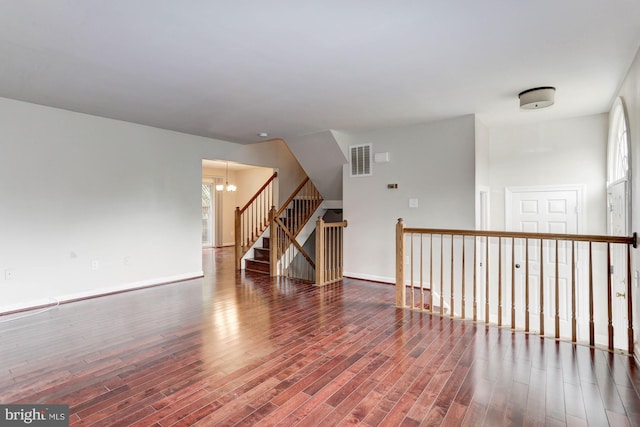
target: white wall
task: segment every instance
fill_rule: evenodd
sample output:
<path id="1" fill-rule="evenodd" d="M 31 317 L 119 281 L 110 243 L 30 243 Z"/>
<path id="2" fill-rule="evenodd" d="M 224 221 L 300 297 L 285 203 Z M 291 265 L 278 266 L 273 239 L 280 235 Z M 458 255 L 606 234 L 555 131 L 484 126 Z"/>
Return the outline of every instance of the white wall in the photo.
<path id="1" fill-rule="evenodd" d="M 586 189 L 586 227 L 582 232 L 588 234 L 606 234 L 606 145 L 608 129 L 608 118 L 606 114 L 595 115 L 531 125 L 495 127 L 490 128 L 490 148 L 491 230 L 505 230 L 505 188 L 513 186 L 533 186 L 573 184 L 584 185 Z"/>
<path id="2" fill-rule="evenodd" d="M 285 142 L 279 139 L 276 139 L 257 144 L 239 145 L 235 145 L 235 150 L 229 153 L 228 159 L 242 163 L 276 169 L 278 173 L 278 187 L 279 199 L 276 205 L 280 206 L 307 176 L 305 172 Z"/>
<path id="3" fill-rule="evenodd" d="M 640 232 L 640 119 L 640 52 L 639 50 L 618 94 L 622 98 L 627 111 L 630 137 L 631 141 L 632 189 L 632 210 L 631 214 L 632 222 L 631 232 Z M 635 310 L 634 315 L 634 334 L 636 346 L 635 355 L 640 354 L 640 348 L 638 348 L 638 343 L 640 335 L 640 299 L 638 289 L 638 282 L 635 278 L 633 290 L 634 292 L 633 298 Z M 632 262 L 634 271 L 640 270 L 640 250 L 632 249 Z"/>
<path id="4" fill-rule="evenodd" d="M 480 190 L 489 190 L 490 182 L 490 135 L 489 128 L 476 117 L 475 120 L 475 136 L 476 140 L 475 151 L 475 169 L 476 173 L 475 177 L 476 205 L 476 229 L 482 229 L 481 218 Z"/>
<path id="5" fill-rule="evenodd" d="M 342 172 L 343 166 L 348 160 L 336 139 L 332 131 L 324 131 L 287 140 L 287 144 L 303 167 L 309 177 L 325 200 L 332 200 L 334 201 L 343 199 L 342 183 Z"/>
<path id="6" fill-rule="evenodd" d="M 395 225 L 399 217 L 403 217 L 408 227 L 459 228 L 473 229 L 475 224 L 475 140 L 473 115 L 433 123 L 341 135 L 340 139 L 348 140 L 352 144 L 373 143 L 373 153 L 390 152 L 390 163 L 373 163 L 373 175 L 368 177 L 350 177 L 348 165 L 343 168 L 344 217 L 350 223 L 345 232 L 345 275 L 389 282 L 395 282 Z M 418 198 L 418 209 L 409 208 L 409 198 Z M 398 183 L 398 189 L 386 189 L 389 183 Z"/>
<path id="7" fill-rule="evenodd" d="M 234 211 L 237 206 L 241 208 L 254 196 L 256 192 L 273 174 L 273 169 L 267 168 L 256 167 L 254 168 L 243 169 L 235 172 L 235 183 L 237 187 L 236 205 L 232 206 Z"/>
<path id="8" fill-rule="evenodd" d="M 286 189 L 295 188 L 304 173 L 284 144 L 280 140 L 246 146 L 0 98 L 0 258 L 0 312 L 48 303 L 54 298 L 67 299 L 201 275 L 201 199 L 200 188 L 203 158 L 218 158 L 285 170 L 279 184 Z M 97 261 L 97 269 L 92 270 L 92 261 Z"/>

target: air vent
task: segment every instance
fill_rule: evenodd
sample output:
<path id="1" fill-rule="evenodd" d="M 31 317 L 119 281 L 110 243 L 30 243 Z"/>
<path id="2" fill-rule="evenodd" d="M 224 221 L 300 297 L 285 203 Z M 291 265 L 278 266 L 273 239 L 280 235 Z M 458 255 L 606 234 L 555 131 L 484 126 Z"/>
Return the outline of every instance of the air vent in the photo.
<path id="1" fill-rule="evenodd" d="M 350 146 L 350 154 L 351 176 L 368 176 L 372 175 L 371 165 L 372 163 L 372 144 L 364 144 L 358 145 Z"/>

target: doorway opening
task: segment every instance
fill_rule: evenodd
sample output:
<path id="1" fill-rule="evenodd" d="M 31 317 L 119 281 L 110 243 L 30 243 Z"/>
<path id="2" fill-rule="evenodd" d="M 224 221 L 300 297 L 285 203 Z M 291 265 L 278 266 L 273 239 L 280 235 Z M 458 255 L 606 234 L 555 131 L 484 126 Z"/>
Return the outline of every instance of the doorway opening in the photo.
<path id="1" fill-rule="evenodd" d="M 273 173 L 275 169 L 237 163 L 231 161 L 202 159 L 202 248 L 233 246 L 235 242 L 235 212 L 237 207 L 242 208 L 254 195 Z M 234 190 L 230 191 L 227 184 L 233 184 Z"/>

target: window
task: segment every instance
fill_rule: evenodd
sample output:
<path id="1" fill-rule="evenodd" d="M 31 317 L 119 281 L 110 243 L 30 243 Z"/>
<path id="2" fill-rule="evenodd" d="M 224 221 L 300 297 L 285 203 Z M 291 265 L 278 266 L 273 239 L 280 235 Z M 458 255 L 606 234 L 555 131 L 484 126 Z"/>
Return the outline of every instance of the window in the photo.
<path id="1" fill-rule="evenodd" d="M 212 246 L 214 242 L 213 237 L 213 206 L 212 189 L 213 185 L 209 183 L 202 183 L 202 246 Z"/>
<path id="2" fill-rule="evenodd" d="M 627 236 L 631 227 L 631 177 L 632 173 L 630 159 L 630 140 L 625 109 L 621 98 L 617 98 L 611 110 L 607 155 L 607 221 L 609 234 Z"/>
<path id="3" fill-rule="evenodd" d="M 628 180 L 630 173 L 629 168 L 630 164 L 629 160 L 629 137 L 625 109 L 620 97 L 615 102 L 611 112 L 608 147 L 608 184 L 610 185 L 620 180 Z"/>

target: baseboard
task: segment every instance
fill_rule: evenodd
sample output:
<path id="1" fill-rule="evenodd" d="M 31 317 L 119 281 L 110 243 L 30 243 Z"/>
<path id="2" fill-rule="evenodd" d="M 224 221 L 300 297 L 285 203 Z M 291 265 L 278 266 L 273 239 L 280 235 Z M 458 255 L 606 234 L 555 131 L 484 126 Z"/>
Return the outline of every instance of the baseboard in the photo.
<path id="1" fill-rule="evenodd" d="M 172 276 L 168 276 L 124 284 L 111 287 L 95 289 L 89 291 L 81 292 L 43 299 L 29 301 L 29 302 L 3 306 L 0 306 L 0 315 L 6 315 L 31 310 L 49 307 L 55 305 L 110 295 L 125 292 L 183 281 L 193 279 L 204 277 L 204 273 L 200 271 L 198 272 L 186 273 Z"/>
<path id="2" fill-rule="evenodd" d="M 389 284 L 395 285 L 395 277 L 388 277 L 371 275 L 355 273 L 348 272 L 344 272 L 343 277 L 358 279 Z"/>

